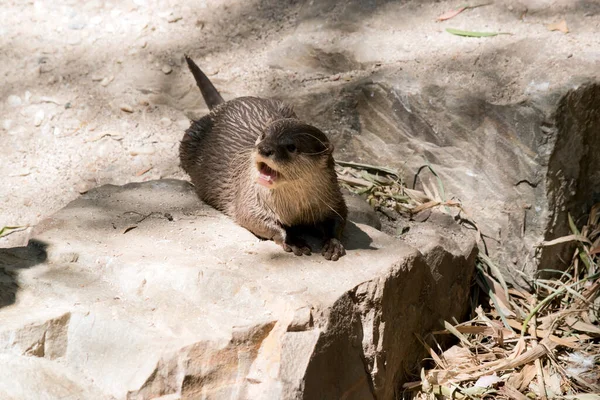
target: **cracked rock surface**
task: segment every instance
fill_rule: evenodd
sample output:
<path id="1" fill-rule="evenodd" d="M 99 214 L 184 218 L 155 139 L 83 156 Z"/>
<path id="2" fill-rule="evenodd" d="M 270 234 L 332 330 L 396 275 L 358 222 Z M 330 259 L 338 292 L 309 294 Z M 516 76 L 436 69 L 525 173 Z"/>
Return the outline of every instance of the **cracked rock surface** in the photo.
<path id="1" fill-rule="evenodd" d="M 10 372 L 0 379 L 0 398 L 7 399 L 61 398 L 128 399 L 388 399 L 412 372 L 424 354 L 414 335 L 430 332 L 443 319 L 460 318 L 466 310 L 476 251 L 474 239 L 444 215 L 433 214 L 427 222 L 413 226 L 402 242 L 366 225 L 350 223 L 343 239 L 349 253 L 337 262 L 328 262 L 319 255 L 297 257 L 284 252 L 275 243 L 259 240 L 220 213 L 200 203 L 188 182 L 173 180 L 162 180 L 118 186 L 106 185 L 88 192 L 37 225 L 27 247 L 0 250 L 0 290 L 3 294 L 0 310 L 0 370 Z"/>

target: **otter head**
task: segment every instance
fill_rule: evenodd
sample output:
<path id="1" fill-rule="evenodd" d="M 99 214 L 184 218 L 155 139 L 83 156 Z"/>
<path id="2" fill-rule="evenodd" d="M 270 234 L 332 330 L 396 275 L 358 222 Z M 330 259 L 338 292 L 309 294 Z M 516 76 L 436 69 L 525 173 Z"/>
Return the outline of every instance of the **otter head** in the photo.
<path id="1" fill-rule="evenodd" d="M 270 189 L 274 189 L 282 185 L 300 180 L 313 179 L 315 174 L 329 166 L 333 147 L 326 135 L 317 128 L 294 119 L 282 119 L 272 122 L 258 138 L 253 153 L 255 163 L 257 170 L 257 183 Z"/>

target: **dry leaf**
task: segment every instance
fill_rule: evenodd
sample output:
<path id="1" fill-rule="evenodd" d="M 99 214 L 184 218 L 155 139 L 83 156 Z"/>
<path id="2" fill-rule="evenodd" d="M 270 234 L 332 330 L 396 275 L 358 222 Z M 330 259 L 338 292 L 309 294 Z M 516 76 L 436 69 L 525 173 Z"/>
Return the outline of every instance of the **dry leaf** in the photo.
<path id="1" fill-rule="evenodd" d="M 88 139 L 83 140 L 88 143 L 91 142 L 95 142 L 105 137 L 109 137 L 115 140 L 119 141 L 123 139 L 123 135 L 117 132 L 102 132 L 100 134 Z"/>
<path id="2" fill-rule="evenodd" d="M 511 386 L 507 384 L 501 388 L 500 392 L 506 394 L 508 398 L 514 399 L 517 400 L 529 400 L 529 398 L 518 391 L 518 390 Z"/>
<path id="3" fill-rule="evenodd" d="M 492 4 L 491 2 L 486 2 L 488 3 L 484 3 L 470 6 L 468 5 L 463 6 L 457 9 L 448 11 L 441 15 L 437 18 L 437 21 L 443 21 L 448 20 L 454 17 L 462 12 L 467 9 L 472 9 L 485 6 Z"/>
<path id="4" fill-rule="evenodd" d="M 510 317 L 515 317 L 515 313 L 511 311 L 509 304 L 510 304 L 502 287 L 496 280 L 486 275 L 484 277 L 488 285 L 488 286 L 493 292 L 496 297 L 500 310 L 505 316 Z"/>
<path id="5" fill-rule="evenodd" d="M 572 328 L 581 332 L 591 333 L 592 334 L 600 334 L 600 330 L 597 326 L 575 319 L 577 318 L 571 317 L 567 317 L 565 320 L 566 324 Z"/>
<path id="6" fill-rule="evenodd" d="M 501 381 L 502 379 L 495 374 L 491 375 L 485 375 L 478 378 L 475 384 L 476 388 L 477 387 L 487 388 L 492 386 Z"/>
<path id="7" fill-rule="evenodd" d="M 455 10 L 451 10 L 446 12 L 438 17 L 437 20 L 438 21 L 443 21 L 448 20 L 454 17 L 464 11 L 468 7 L 462 7 L 460 8 Z"/>
<path id="8" fill-rule="evenodd" d="M 471 352 L 467 349 L 463 347 L 458 346 L 454 345 L 443 353 L 444 359 L 447 360 L 448 364 L 454 368 L 461 365 L 471 365 L 473 358 Z"/>
<path id="9" fill-rule="evenodd" d="M 530 364 L 524 366 L 521 370 L 511 375 L 507 381 L 507 385 L 511 386 L 520 391 L 524 390 L 528 387 L 530 382 L 535 378 L 536 374 L 536 369 L 534 365 Z"/>
<path id="10" fill-rule="evenodd" d="M 440 368 L 447 368 L 447 363 L 435 353 L 435 351 L 423 340 L 421 336 L 415 333 L 415 335 L 419 341 L 430 355 L 432 358 Z"/>
<path id="11" fill-rule="evenodd" d="M 131 227 L 127 227 L 123 232 L 123 234 L 125 234 L 132 230 L 137 228 L 137 226 L 129 226 Z"/>
<path id="12" fill-rule="evenodd" d="M 585 236 L 581 235 L 567 235 L 569 236 L 564 236 L 553 240 L 547 241 L 542 242 L 539 246 L 540 247 L 545 247 L 572 241 L 579 241 L 584 243 L 591 244 L 591 243 Z"/>
<path id="13" fill-rule="evenodd" d="M 139 176 L 143 175 L 149 171 L 154 167 L 152 167 L 152 166 L 145 168 L 139 171 L 134 175 L 136 176 L 140 177 Z"/>
<path id="14" fill-rule="evenodd" d="M 547 25 L 547 29 L 551 31 L 559 31 L 565 33 L 565 34 L 569 32 L 567 25 L 566 20 L 561 20 L 561 21 Z"/>

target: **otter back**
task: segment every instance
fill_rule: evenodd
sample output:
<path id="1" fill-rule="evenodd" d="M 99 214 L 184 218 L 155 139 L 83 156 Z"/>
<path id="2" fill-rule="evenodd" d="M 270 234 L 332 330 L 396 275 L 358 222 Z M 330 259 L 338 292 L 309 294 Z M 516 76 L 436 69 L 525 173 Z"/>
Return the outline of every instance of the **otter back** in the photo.
<path id="1" fill-rule="evenodd" d="M 232 216 L 230 210 L 240 183 L 240 174 L 244 168 L 252 168 L 250 156 L 258 138 L 272 121 L 284 118 L 296 118 L 294 112 L 280 101 L 252 97 L 241 97 L 217 106 L 211 113 L 196 121 L 188 128 L 180 146 L 180 158 L 182 167 L 190 176 L 200 198 L 210 205 Z"/>

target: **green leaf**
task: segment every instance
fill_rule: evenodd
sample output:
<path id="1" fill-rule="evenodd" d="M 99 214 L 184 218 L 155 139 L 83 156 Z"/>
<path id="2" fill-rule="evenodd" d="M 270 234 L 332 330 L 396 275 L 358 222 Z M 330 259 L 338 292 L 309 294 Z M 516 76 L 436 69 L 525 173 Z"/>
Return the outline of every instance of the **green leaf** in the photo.
<path id="1" fill-rule="evenodd" d="M 502 287 L 503 288 L 506 299 L 510 299 L 510 296 L 506 282 L 498 266 L 494 264 L 492 260 L 487 256 L 483 253 L 481 253 L 477 256 L 489 267 L 493 277 L 496 278 Z"/>
<path id="2" fill-rule="evenodd" d="M 458 36 L 473 37 L 491 37 L 499 35 L 511 35 L 511 33 L 503 32 L 484 32 L 466 31 L 450 28 L 446 28 L 447 32 Z"/>
<path id="3" fill-rule="evenodd" d="M 22 226 L 5 226 L 1 228 L 0 229 L 0 237 L 7 235 L 11 231 L 17 229 L 22 228 Z"/>
<path id="4" fill-rule="evenodd" d="M 573 234 L 578 235 L 580 235 L 580 232 L 577 227 L 570 213 L 568 213 L 568 222 L 571 230 Z"/>
<path id="5" fill-rule="evenodd" d="M 354 168 L 358 169 L 378 171 L 394 176 L 399 177 L 399 172 L 394 169 L 385 167 L 359 163 L 351 162 L 336 160 L 336 164 L 337 164 L 343 167 L 345 166 Z"/>

